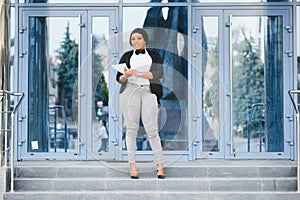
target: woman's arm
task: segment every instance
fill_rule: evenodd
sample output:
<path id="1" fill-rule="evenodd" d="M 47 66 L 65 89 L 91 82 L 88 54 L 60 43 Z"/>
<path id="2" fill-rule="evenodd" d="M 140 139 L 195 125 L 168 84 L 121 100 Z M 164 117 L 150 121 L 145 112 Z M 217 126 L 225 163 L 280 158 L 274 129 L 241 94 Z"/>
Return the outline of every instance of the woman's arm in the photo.
<path id="1" fill-rule="evenodd" d="M 157 80 L 162 78 L 164 73 L 163 65 L 163 61 L 160 55 L 157 51 L 152 50 L 151 52 L 150 50 L 150 54 L 152 58 L 152 62 L 153 62 L 151 66 L 150 71 L 152 75 L 152 78 L 148 80 L 150 80 L 156 79 Z"/>
<path id="2" fill-rule="evenodd" d="M 121 58 L 119 62 L 119 64 L 124 63 L 127 65 L 127 68 L 130 68 L 129 64 L 129 60 L 133 52 L 134 51 L 129 51 L 125 53 L 124 53 Z M 122 84 L 126 83 L 127 81 L 127 77 L 128 79 L 130 75 L 125 73 L 125 74 L 118 72 L 116 76 L 116 81 Z M 124 70 L 125 72 L 125 69 Z"/>

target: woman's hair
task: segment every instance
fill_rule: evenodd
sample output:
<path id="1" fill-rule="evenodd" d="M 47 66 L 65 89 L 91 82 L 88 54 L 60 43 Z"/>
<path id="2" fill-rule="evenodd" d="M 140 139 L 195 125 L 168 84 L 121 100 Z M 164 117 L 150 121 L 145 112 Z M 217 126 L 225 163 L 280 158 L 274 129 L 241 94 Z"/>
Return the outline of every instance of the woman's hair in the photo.
<path id="1" fill-rule="evenodd" d="M 141 28 L 135 28 L 131 33 L 129 39 L 129 43 L 132 47 L 131 41 L 131 37 L 133 33 L 138 33 L 142 35 L 144 40 L 145 40 L 146 43 L 148 43 L 149 39 L 147 32 L 143 29 Z"/>

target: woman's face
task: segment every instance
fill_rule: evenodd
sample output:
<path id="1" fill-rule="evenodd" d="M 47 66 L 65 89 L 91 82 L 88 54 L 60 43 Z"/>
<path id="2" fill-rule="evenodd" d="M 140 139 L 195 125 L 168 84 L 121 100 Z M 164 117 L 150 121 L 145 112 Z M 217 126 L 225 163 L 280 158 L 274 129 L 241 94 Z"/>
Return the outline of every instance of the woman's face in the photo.
<path id="1" fill-rule="evenodd" d="M 131 36 L 131 43 L 132 47 L 136 50 L 141 50 L 145 48 L 146 44 L 144 39 L 142 35 L 143 34 L 137 33 L 133 33 Z"/>

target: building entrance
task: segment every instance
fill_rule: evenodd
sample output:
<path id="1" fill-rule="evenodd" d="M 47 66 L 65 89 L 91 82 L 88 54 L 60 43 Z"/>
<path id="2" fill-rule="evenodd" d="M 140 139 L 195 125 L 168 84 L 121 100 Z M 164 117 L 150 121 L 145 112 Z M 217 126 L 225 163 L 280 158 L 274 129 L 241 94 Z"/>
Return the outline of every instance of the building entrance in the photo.
<path id="1" fill-rule="evenodd" d="M 179 33 L 168 29 L 150 27 L 149 19 L 145 19 L 144 27 L 153 39 L 157 34 L 175 38 L 173 45 L 163 46 L 161 42 L 148 44 L 160 50 L 161 54 L 166 55 L 164 89 L 165 95 L 161 102 L 159 117 L 161 140 L 166 160 L 191 160 L 203 158 L 291 158 L 294 146 L 292 115 L 293 111 L 289 104 L 287 92 L 293 85 L 292 72 L 289 68 L 292 64 L 292 35 L 290 9 L 279 9 L 271 7 L 259 9 L 249 6 L 246 11 L 238 7 L 231 7 L 219 9 L 193 7 L 186 23 L 191 25 Z M 18 67 L 16 73 L 18 91 L 24 92 L 26 96 L 18 114 L 17 139 L 17 159 L 82 159 L 105 160 L 128 160 L 125 141 L 125 126 L 119 106 L 119 85 L 115 80 L 116 72 L 110 66 L 118 62 L 128 42 L 129 34 L 121 25 L 118 7 L 84 8 L 74 7 L 70 8 L 49 6 L 44 8 L 26 7 L 20 8 L 20 17 L 17 43 Z M 142 124 L 137 139 L 137 160 L 154 160 Z M 168 59 L 175 56 L 176 67 L 167 64 Z M 146 13 L 162 10 L 149 8 Z M 175 54 L 172 48 L 180 49 L 180 54 Z M 123 12 L 128 14 L 131 8 L 124 8 Z M 174 7 L 167 12 L 179 11 Z"/>

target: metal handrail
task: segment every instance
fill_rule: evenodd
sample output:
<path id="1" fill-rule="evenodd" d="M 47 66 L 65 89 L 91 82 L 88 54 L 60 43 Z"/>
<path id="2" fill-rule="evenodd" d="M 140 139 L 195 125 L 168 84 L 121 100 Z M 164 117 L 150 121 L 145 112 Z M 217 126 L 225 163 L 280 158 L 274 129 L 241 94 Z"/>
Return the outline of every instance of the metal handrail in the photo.
<path id="1" fill-rule="evenodd" d="M 13 192 L 14 190 L 14 120 L 15 122 L 14 118 L 17 111 L 24 97 L 24 93 L 20 92 L 13 92 L 5 90 L 0 90 L 0 95 L 2 96 L 1 101 L 4 95 L 6 95 L 6 100 L 10 99 L 7 97 L 10 96 L 18 96 L 20 97 L 17 102 L 15 106 L 11 112 L 7 112 L 9 108 L 5 108 L 8 109 L 4 112 L 10 113 L 11 120 L 10 137 L 10 191 Z M 5 141 L 8 139 L 8 133 L 9 132 L 5 131 Z M 5 142 L 5 149 L 8 149 L 8 144 Z M 7 160 L 7 154 L 6 152 L 5 160 Z M 7 168 L 7 164 L 6 162 L 6 166 Z"/>
<path id="2" fill-rule="evenodd" d="M 247 124 L 248 134 L 247 139 L 248 137 L 248 152 L 250 152 L 250 128 L 252 117 L 254 113 L 256 107 L 261 107 L 265 109 L 265 104 L 263 103 L 256 103 L 251 106 L 251 111 L 249 119 Z M 260 123 L 261 122 L 260 127 L 259 140 L 260 138 L 259 146 L 260 144 L 259 149 L 260 153 L 262 150 L 262 129 L 261 131 L 262 127 L 262 111 L 261 109 Z"/>
<path id="3" fill-rule="evenodd" d="M 64 106 L 60 105 L 51 105 L 50 104 L 49 109 L 53 109 L 55 110 L 55 114 L 54 129 L 55 139 L 54 137 L 54 142 L 56 142 L 56 133 L 57 129 L 56 120 L 56 109 L 61 109 L 62 117 L 63 115 L 64 125 L 64 132 L 65 130 L 64 138 L 65 136 L 64 141 L 64 145 L 65 151 L 66 153 L 68 148 L 67 145 L 67 137 L 68 131 L 67 124 L 67 120 L 65 111 Z M 56 152 L 56 148 L 57 148 L 55 144 L 54 149 L 55 153 Z"/>
<path id="4" fill-rule="evenodd" d="M 298 148 L 297 155 L 297 191 L 300 192 L 300 154 L 299 150 L 300 144 L 300 127 L 299 114 L 299 110 L 292 95 L 293 94 L 300 94 L 300 90 L 289 90 L 288 93 L 292 102 L 294 108 L 296 112 L 297 126 L 297 136 L 296 134 L 297 140 L 297 150 Z"/>

